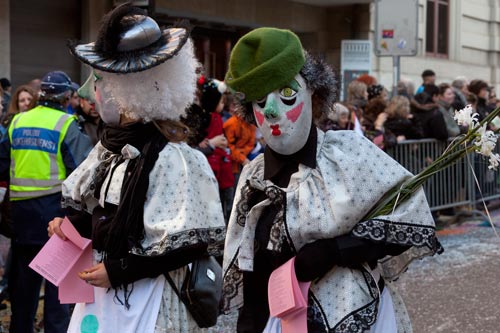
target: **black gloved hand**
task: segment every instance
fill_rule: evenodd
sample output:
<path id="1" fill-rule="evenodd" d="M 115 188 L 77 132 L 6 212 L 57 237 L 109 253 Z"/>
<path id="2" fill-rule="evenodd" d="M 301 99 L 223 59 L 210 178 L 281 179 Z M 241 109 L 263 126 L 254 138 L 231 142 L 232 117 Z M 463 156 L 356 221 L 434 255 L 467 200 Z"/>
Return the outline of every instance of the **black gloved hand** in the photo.
<path id="1" fill-rule="evenodd" d="M 298 253 L 295 260 L 295 272 L 298 280 L 302 282 L 311 281 L 321 277 L 334 267 L 337 261 L 337 252 L 335 244 L 335 239 L 320 239 L 322 240 L 317 240 L 302 247 Z"/>
<path id="2" fill-rule="evenodd" d="M 358 238 L 350 234 L 346 234 L 330 239 L 325 239 L 317 240 L 304 246 L 299 251 L 296 257 L 295 264 L 295 272 L 298 280 L 303 282 L 312 281 L 323 276 L 331 269 L 335 266 L 347 267 L 356 269 L 364 262 L 376 264 L 377 260 L 389 255 L 395 256 L 400 254 L 410 248 L 410 246 L 385 243 L 386 242 L 376 242 L 368 239 Z"/>

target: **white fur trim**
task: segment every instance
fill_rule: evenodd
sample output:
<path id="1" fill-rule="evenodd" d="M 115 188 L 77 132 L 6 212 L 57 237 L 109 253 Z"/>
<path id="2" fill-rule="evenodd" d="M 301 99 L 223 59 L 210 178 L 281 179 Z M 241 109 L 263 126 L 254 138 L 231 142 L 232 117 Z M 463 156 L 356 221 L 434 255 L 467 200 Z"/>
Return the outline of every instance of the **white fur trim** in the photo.
<path id="1" fill-rule="evenodd" d="M 120 113 L 133 119 L 141 119 L 145 121 L 171 119 L 178 120 L 185 110 L 194 100 L 196 89 L 196 69 L 199 64 L 194 55 L 192 40 L 188 39 L 177 55 L 159 65 L 147 70 L 135 73 L 120 74 L 97 71 L 104 81 L 102 81 L 104 105 L 118 109 Z"/>

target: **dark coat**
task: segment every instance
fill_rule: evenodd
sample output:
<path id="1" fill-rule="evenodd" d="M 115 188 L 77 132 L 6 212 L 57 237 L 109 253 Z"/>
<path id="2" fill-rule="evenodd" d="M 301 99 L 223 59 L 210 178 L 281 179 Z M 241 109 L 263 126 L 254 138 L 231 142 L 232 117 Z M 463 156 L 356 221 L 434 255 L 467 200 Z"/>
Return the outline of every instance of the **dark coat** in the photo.
<path id="1" fill-rule="evenodd" d="M 398 118 L 388 118 L 384 124 L 385 130 L 390 132 L 397 137 L 403 135 L 409 140 L 412 139 L 420 139 L 424 136 L 422 128 L 418 124 L 414 119 L 415 118 L 410 119 Z"/>

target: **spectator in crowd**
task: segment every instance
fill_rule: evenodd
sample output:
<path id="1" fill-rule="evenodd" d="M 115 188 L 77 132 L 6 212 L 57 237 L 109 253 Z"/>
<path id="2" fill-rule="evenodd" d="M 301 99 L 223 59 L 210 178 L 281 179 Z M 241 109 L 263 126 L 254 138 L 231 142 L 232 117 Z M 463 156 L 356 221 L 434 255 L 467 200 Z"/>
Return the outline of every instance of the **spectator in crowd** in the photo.
<path id="1" fill-rule="evenodd" d="M 335 111 L 335 105 L 325 112 L 322 112 L 320 116 L 314 119 L 314 122 L 315 126 L 322 130 L 324 132 L 328 131 L 329 130 L 337 130 L 338 124 L 338 119 L 337 115 Z"/>
<path id="2" fill-rule="evenodd" d="M 388 92 L 384 87 L 383 85 L 379 84 L 376 78 L 375 77 L 368 74 L 362 74 L 355 80 L 364 83 L 367 87 L 367 92 L 368 94 L 367 99 L 369 100 L 376 97 L 381 96 L 385 99 L 389 98 L 388 97 Z"/>
<path id="3" fill-rule="evenodd" d="M 223 126 L 220 114 L 216 110 L 221 110 L 224 105 L 222 94 L 217 88 L 219 83 L 223 88 L 223 82 L 211 79 L 207 80 L 203 75 L 198 78 L 197 101 L 200 104 L 194 103 L 186 110 L 186 114 L 180 117 L 181 122 L 189 129 L 186 141 L 191 147 L 200 151 L 206 156 L 218 182 L 223 212 L 225 217 L 229 218 L 233 196 L 234 177 L 232 173 L 232 164 L 230 157 L 227 138 L 226 140 L 224 133 L 216 134 L 223 130 Z"/>
<path id="4" fill-rule="evenodd" d="M 372 85 L 367 88 L 368 97 L 368 101 L 369 101 L 375 98 L 380 97 L 387 102 L 388 98 L 388 92 L 383 85 L 379 84 L 374 84 L 376 85 Z"/>
<path id="5" fill-rule="evenodd" d="M 229 112 L 231 113 L 231 117 L 223 124 L 224 133 L 228 141 L 228 146 L 231 152 L 232 168 L 233 173 L 235 176 L 235 183 L 236 183 L 242 168 L 244 166 L 249 163 L 248 154 L 255 148 L 256 142 L 256 126 L 248 123 L 235 113 L 235 104 L 232 95 L 227 94 L 225 97 Z"/>
<path id="6" fill-rule="evenodd" d="M 0 86 L 0 114 L 4 113 L 3 112 L 3 108 L 4 108 L 2 101 L 3 103 L 3 92 Z"/>
<path id="7" fill-rule="evenodd" d="M 410 112 L 410 102 L 405 96 L 393 96 L 384 112 L 387 114 L 387 119 L 384 124 L 386 135 L 392 135 L 396 138 L 396 142 L 400 142 L 404 140 L 412 140 L 421 139 L 423 135 L 420 128 L 416 123 L 413 116 Z"/>
<path id="8" fill-rule="evenodd" d="M 495 90 L 496 89 L 492 86 L 489 86 L 488 90 L 489 92 L 489 96 L 487 105 L 490 110 L 494 110 L 497 106 L 498 100 Z"/>
<path id="9" fill-rule="evenodd" d="M 2 88 L 3 92 L 2 104 L 3 108 L 3 112 L 6 112 L 8 108 L 10 102 L 11 96 L 11 92 L 12 88 L 9 79 L 5 78 L 0 78 L 0 87 Z"/>
<path id="10" fill-rule="evenodd" d="M 434 235 L 434 223 L 422 189 L 392 213 L 369 220 L 362 218 L 386 193 L 412 175 L 363 137 L 351 131 L 329 131 L 324 133 L 313 125 L 318 112 L 329 112 L 335 99 L 336 85 L 334 73 L 327 64 L 304 51 L 297 36 L 290 31 L 271 28 L 258 28 L 239 39 L 232 52 L 225 81 L 240 99 L 240 109 L 248 121 L 255 121 L 266 139 L 267 147 L 264 156 L 255 159 L 243 169 L 236 193 L 234 209 L 231 217 L 225 242 L 222 309 L 226 312 L 238 309 L 237 332 L 265 333 L 279 319 L 270 317 L 268 299 L 269 277 L 274 270 L 292 259 L 292 272 L 300 282 L 311 282 L 307 313 L 307 332 L 326 333 L 335 328 L 345 331 L 366 332 L 377 326 L 392 323 L 392 332 L 410 330 L 396 321 L 396 313 L 403 314 L 408 321 L 402 302 L 394 301 L 392 286 L 383 282 L 383 269 L 377 270 L 377 260 L 387 255 L 398 256 L 405 251 L 403 262 L 394 259 L 398 273 L 407 268 L 409 257 L 419 257 L 423 249 L 429 255 L 441 249 Z M 424 235 L 429 235 L 436 246 L 419 245 Z M 404 238 L 392 236 L 404 232 Z"/>
<path id="11" fill-rule="evenodd" d="M 16 90 L 12 96 L 8 111 L 1 118 L 0 122 L 1 142 L 5 136 L 13 118 L 16 114 L 33 109 L 37 103 L 37 95 L 29 85 L 21 85 Z M 12 237 L 12 225 L 9 214 L 9 204 L 8 193 L 4 197 L 1 203 L 2 221 L 0 224 L 0 229 L 4 229 L 7 228 L 9 237 Z M 11 259 L 12 256 L 10 248 L 9 251 L 8 258 L 5 267 L 5 273 L 0 282 L 0 289 L 4 289 L 4 293 L 0 293 L 0 298 L 6 298 L 8 290 L 8 276 L 10 271 Z M 0 187 L 8 189 L 8 182 L 3 182 Z"/>
<path id="12" fill-rule="evenodd" d="M 8 181 L 0 181 L 0 212 L 1 216 L 0 227 L 0 234 L 1 234 L 8 238 L 12 238 L 12 230 L 8 215 L 7 216 L 8 208 Z M 2 302 L 8 298 L 8 278 L 10 267 L 11 256 L 11 252 L 10 247 L 5 264 L 2 261 L 2 266 L 0 269 L 3 273 L 0 279 L 0 309 L 3 309 L 7 306 Z M 2 101 L 3 95 L 1 85 L 0 88 L 0 114 L 2 114 L 3 108 Z"/>
<path id="13" fill-rule="evenodd" d="M 11 210 L 11 217 L 14 233 L 11 244 L 12 252 L 12 263 L 9 281 L 9 291 L 12 310 L 10 332 L 32 332 L 43 278 L 27 266 L 47 241 L 47 223 L 54 217 L 63 215 L 61 204 L 61 184 L 86 156 L 91 148 L 89 139 L 79 131 L 75 118 L 65 113 L 71 92 L 71 81 L 65 73 L 58 71 L 45 74 L 41 86 L 42 91 L 37 108 L 15 115 L 7 135 L 0 144 L 0 181 L 9 181 L 9 190 Z M 66 332 L 69 320 L 69 307 L 59 303 L 57 287 L 46 281 L 44 292 L 44 326 L 46 332 Z"/>
<path id="14" fill-rule="evenodd" d="M 448 133 L 445 121 L 439 109 L 439 107 L 436 103 L 437 96 L 439 95 L 439 88 L 433 84 L 424 85 L 424 90 L 422 93 L 415 95 L 415 103 L 411 102 L 411 110 L 417 124 L 418 123 L 422 131 L 424 138 L 431 138 L 444 141 L 448 139 Z"/>
<path id="15" fill-rule="evenodd" d="M 195 98 L 195 102 L 189 106 L 185 115 L 180 116 L 180 120 L 188 129 L 188 133 L 186 141 L 191 147 L 200 151 L 207 156 L 214 152 L 215 148 L 226 149 L 227 147 L 227 140 L 223 134 L 215 136 L 209 140 L 207 137 L 207 129 L 210 124 L 211 118 L 211 114 L 203 109 L 199 104 L 199 98 Z"/>
<path id="16" fill-rule="evenodd" d="M 368 101 L 365 110 L 365 114 L 362 123 L 363 130 L 365 137 L 366 137 L 381 149 L 385 149 L 396 144 L 394 137 L 387 136 L 384 130 L 384 125 L 387 119 L 387 113 L 384 112 L 387 106 L 387 102 L 385 100 L 381 95 Z"/>
<path id="17" fill-rule="evenodd" d="M 468 88 L 469 92 L 477 97 L 477 102 L 476 111 L 479 115 L 479 121 L 485 118 L 492 110 L 490 106 L 488 106 L 489 95 L 488 84 L 484 81 L 480 79 L 475 79 L 470 82 Z"/>
<path id="18" fill-rule="evenodd" d="M 253 150 L 249 153 L 247 157 L 251 161 L 261 154 L 265 152 L 266 144 L 266 143 L 261 131 L 257 128 L 256 127 L 255 136 L 255 145 Z M 237 182 L 235 178 L 235 188 L 239 180 L 239 174 L 238 176 L 238 180 Z"/>
<path id="19" fill-rule="evenodd" d="M 225 233 L 225 229 L 215 178 L 204 156 L 183 142 L 187 135 L 186 127 L 177 120 L 193 101 L 196 88 L 196 61 L 192 42 L 186 29 L 180 27 L 160 29 L 157 23 L 142 10 L 127 3 L 117 7 L 103 18 L 96 43 L 72 45 L 71 50 L 74 55 L 91 66 L 95 79 L 89 87 L 90 93 L 95 90 L 97 109 L 106 125 L 101 139 L 87 158 L 63 184 L 63 206 L 71 208 L 70 219 L 81 234 L 91 238 L 94 251 L 94 264 L 77 274 L 82 280 L 94 286 L 94 303 L 77 303 L 72 315 L 68 333 L 89 331 L 130 333 L 141 332 L 202 332 L 175 291 L 174 286 L 180 289 L 185 277 L 189 274 L 188 263 L 208 254 L 219 255 Z M 64 237 L 60 228 L 62 217 L 49 222 L 49 233 Z"/>
<path id="20" fill-rule="evenodd" d="M 365 83 L 355 80 L 348 84 L 347 96 L 346 103 L 355 113 L 355 115 L 359 121 L 363 118 L 364 110 L 368 101 L 368 96 L 367 87 Z"/>
<path id="21" fill-rule="evenodd" d="M 349 109 L 343 104 L 338 102 L 334 104 L 334 111 L 337 128 L 334 127 L 334 130 L 353 130 L 354 128 L 354 124 L 351 120 L 351 118 Z"/>
<path id="22" fill-rule="evenodd" d="M 367 87 L 365 83 L 355 80 L 349 83 L 347 91 L 347 98 L 345 104 L 349 108 L 351 117 L 350 121 L 354 124 L 354 129 L 358 134 L 362 135 L 363 133 L 361 125 L 361 122 L 364 115 L 364 110 L 368 101 L 368 96 Z"/>
<path id="23" fill-rule="evenodd" d="M 37 96 L 34 91 L 30 86 L 26 85 L 22 85 L 17 88 L 12 97 L 12 99 L 7 112 L 0 120 L 0 131 L 2 131 L 2 136 L 5 134 L 14 116 L 19 113 L 27 111 L 32 109 L 36 106 L 37 102 Z"/>
<path id="24" fill-rule="evenodd" d="M 202 109 L 199 103 L 193 102 L 186 111 L 186 114 L 181 116 L 180 120 L 188 129 L 188 134 L 186 141 L 191 147 L 199 150 L 206 155 L 213 151 L 212 147 L 219 147 L 223 149 L 227 146 L 227 140 L 222 136 L 217 136 L 209 140 L 206 138 L 207 134 L 206 130 L 210 122 L 211 117 L 209 113 Z"/>
<path id="25" fill-rule="evenodd" d="M 225 83 L 215 79 L 204 78 L 201 88 L 201 96 L 200 100 L 202 109 L 210 114 L 210 121 L 206 130 L 207 134 L 206 139 L 209 140 L 218 137 L 225 138 L 225 147 L 210 147 L 211 151 L 206 155 L 209 163 L 217 179 L 219 187 L 221 201 L 225 219 L 228 220 L 231 209 L 234 182 L 233 167 L 230 155 L 231 153 L 227 147 L 228 142 L 224 135 L 223 124 L 221 114 L 224 107 L 224 100 L 223 95 L 226 89 Z"/>
<path id="26" fill-rule="evenodd" d="M 39 95 L 41 91 L 41 80 L 37 78 L 36 78 L 32 80 L 26 85 L 29 85 L 35 92 L 36 96 L 40 96 Z"/>
<path id="27" fill-rule="evenodd" d="M 424 90 L 424 86 L 427 85 L 433 85 L 435 84 L 436 76 L 435 72 L 433 70 L 427 69 L 423 71 L 421 75 L 422 79 L 423 82 L 421 86 L 420 85 L 415 93 L 415 94 L 419 94 L 423 92 Z"/>
<path id="28" fill-rule="evenodd" d="M 78 90 L 80 87 L 78 83 L 72 82 L 71 86 L 72 90 L 72 95 L 71 93 L 70 101 L 68 106 L 67 111 L 70 114 L 76 114 L 78 109 L 80 105 L 80 98 L 78 94 Z"/>
<path id="29" fill-rule="evenodd" d="M 452 106 L 455 110 L 460 110 L 464 108 L 468 103 L 467 102 L 467 98 L 469 94 L 468 87 L 469 82 L 468 81 L 465 77 L 461 76 L 455 79 L 451 84 L 454 94 L 455 92 L 455 97 Z"/>
<path id="30" fill-rule="evenodd" d="M 89 137 L 91 141 L 93 146 L 100 140 L 102 133 L 104 125 L 100 117 L 99 113 L 96 109 L 96 104 L 94 98 L 88 92 L 88 85 L 91 85 L 91 80 L 95 80 L 92 73 L 87 80 L 82 88 L 77 91 L 79 99 L 79 106 L 75 108 L 77 119 L 79 125 L 81 130 Z"/>
<path id="31" fill-rule="evenodd" d="M 452 105 L 453 101 L 455 100 L 455 96 L 452 88 L 449 84 L 445 83 L 441 83 L 438 87 L 438 94 L 434 96 L 435 100 L 439 107 L 439 110 L 443 116 L 446 126 L 448 137 L 455 137 L 459 135 L 461 131 L 458 124 L 454 118 L 455 110 Z"/>
<path id="32" fill-rule="evenodd" d="M 469 94 L 467 97 L 467 104 L 470 104 L 472 108 L 475 111 L 472 113 L 476 113 L 477 107 L 478 98 L 477 97 L 475 94 Z"/>
<path id="33" fill-rule="evenodd" d="M 413 99 L 415 92 L 415 86 L 412 80 L 403 78 L 398 82 L 397 87 L 398 94 L 407 98 L 411 101 Z"/>
<path id="34" fill-rule="evenodd" d="M 410 102 L 411 112 L 414 113 L 418 113 L 418 114 L 427 112 L 435 110 L 437 107 L 432 98 L 432 96 L 430 96 L 424 91 L 421 92 L 417 94 L 409 96 Z"/>
<path id="35" fill-rule="evenodd" d="M 38 101 L 38 97 L 34 90 L 30 86 L 26 85 L 22 85 L 17 88 L 12 97 L 12 102 L 9 107 L 8 114 L 16 114 L 27 111 L 35 107 Z"/>
<path id="36" fill-rule="evenodd" d="M 379 84 L 378 83 L 377 79 L 373 76 L 368 74 L 363 74 L 356 78 L 356 81 L 362 82 L 363 83 L 368 87 L 375 85 Z"/>
<path id="37" fill-rule="evenodd" d="M 325 132 L 329 130 L 334 130 L 332 131 L 341 130 L 353 130 L 355 125 L 351 122 L 350 111 L 346 106 L 338 102 L 333 105 L 332 109 L 327 112 L 322 114 L 315 122 L 316 126 Z"/>
<path id="38" fill-rule="evenodd" d="M 231 103 L 232 98 L 230 94 L 227 91 L 224 95 L 224 105 L 223 109 L 221 113 L 221 117 L 224 124 L 232 115 L 233 115 L 233 112 L 231 110 L 231 106 L 227 103 Z"/>

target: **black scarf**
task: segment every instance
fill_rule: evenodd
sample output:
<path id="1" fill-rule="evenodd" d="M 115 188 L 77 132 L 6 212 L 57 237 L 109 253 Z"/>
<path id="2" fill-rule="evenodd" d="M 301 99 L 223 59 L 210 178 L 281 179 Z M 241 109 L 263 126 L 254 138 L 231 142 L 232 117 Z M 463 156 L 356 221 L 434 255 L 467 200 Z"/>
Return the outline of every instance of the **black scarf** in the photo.
<path id="1" fill-rule="evenodd" d="M 104 243 L 104 249 L 108 258 L 119 259 L 127 256 L 129 249 L 135 246 L 140 246 L 140 242 L 144 236 L 144 223 L 143 219 L 144 205 L 149 184 L 149 175 L 155 164 L 159 154 L 168 142 L 164 135 L 151 123 L 135 123 L 127 126 L 109 126 L 105 127 L 101 140 L 103 146 L 114 153 L 120 154 L 122 148 L 127 144 L 131 145 L 138 149 L 141 153 L 138 157 L 129 161 L 124 177 L 120 200 L 115 216 L 110 223 L 108 232 Z M 102 185 L 97 184 L 99 189 Z"/>

